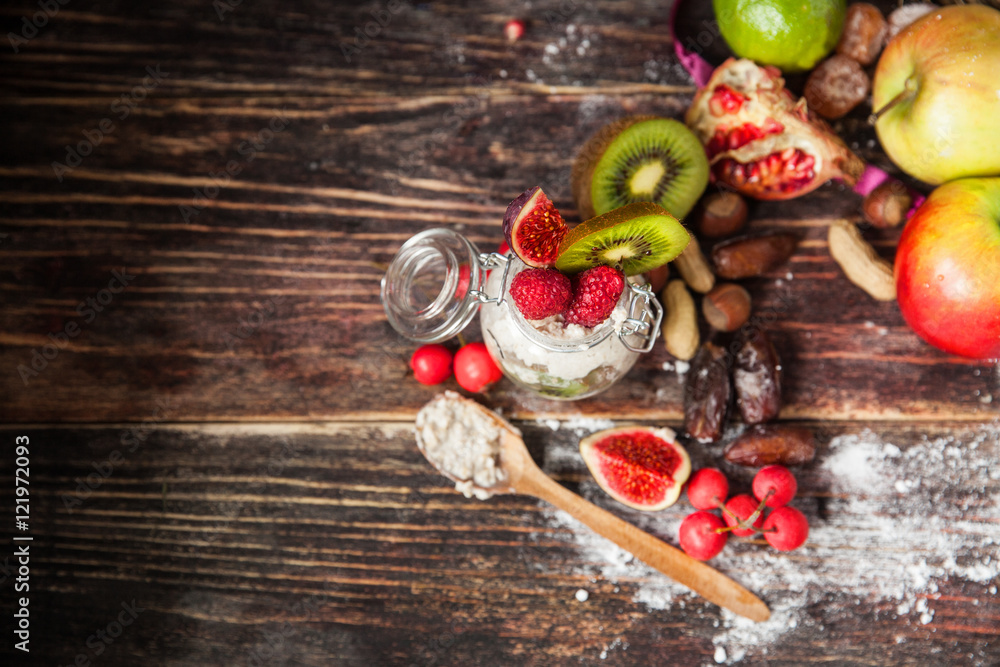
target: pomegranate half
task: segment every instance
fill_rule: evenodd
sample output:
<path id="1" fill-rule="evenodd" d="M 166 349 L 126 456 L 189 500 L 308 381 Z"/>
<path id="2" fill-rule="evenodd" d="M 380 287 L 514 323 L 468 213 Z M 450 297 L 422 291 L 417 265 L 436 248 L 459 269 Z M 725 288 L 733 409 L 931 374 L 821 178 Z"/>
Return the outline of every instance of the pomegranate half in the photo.
<path id="1" fill-rule="evenodd" d="M 685 122 L 705 145 L 713 180 L 728 186 L 747 196 L 765 200 L 781 200 L 794 198 L 812 191 L 831 179 L 838 178 L 853 187 L 866 166 L 823 121 L 810 111 L 804 99 L 797 100 L 785 87 L 779 71 L 772 67 L 760 67 L 750 60 L 731 58 L 716 69 L 705 87 L 698 91 L 686 115 Z"/>

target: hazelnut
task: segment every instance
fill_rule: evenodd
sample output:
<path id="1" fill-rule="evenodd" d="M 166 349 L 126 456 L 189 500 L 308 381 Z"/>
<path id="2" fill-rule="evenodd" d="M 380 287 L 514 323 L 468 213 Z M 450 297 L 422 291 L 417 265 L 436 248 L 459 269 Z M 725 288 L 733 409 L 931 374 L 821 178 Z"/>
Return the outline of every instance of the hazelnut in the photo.
<path id="1" fill-rule="evenodd" d="M 647 275 L 650 287 L 653 292 L 658 294 L 667 283 L 670 275 L 670 268 L 669 264 L 665 264 L 649 271 Z"/>
<path id="2" fill-rule="evenodd" d="M 741 286 L 731 283 L 723 283 L 718 285 L 705 296 L 702 303 L 702 309 L 704 317 L 713 328 L 725 332 L 731 332 L 740 328 L 749 318 L 751 311 L 751 298 L 748 292 Z"/>
<path id="3" fill-rule="evenodd" d="M 730 191 L 725 191 L 710 194 L 703 199 L 702 213 L 698 227 L 700 233 L 704 236 L 710 238 L 721 238 L 735 234 L 742 229 L 747 219 L 748 210 L 745 200 L 737 193 Z"/>
<path id="4" fill-rule="evenodd" d="M 884 228 L 895 227 L 905 221 L 907 214 L 913 203 L 912 198 L 903 184 L 898 181 L 889 181 L 877 187 L 865 197 L 862 207 L 863 217 L 876 228 Z"/>
<path id="5" fill-rule="evenodd" d="M 876 60 L 884 45 L 889 28 L 888 24 L 880 10 L 871 4 L 862 2 L 851 4 L 847 9 L 843 28 L 840 39 L 836 48 L 837 53 L 848 57 L 863 65 L 870 65 Z"/>

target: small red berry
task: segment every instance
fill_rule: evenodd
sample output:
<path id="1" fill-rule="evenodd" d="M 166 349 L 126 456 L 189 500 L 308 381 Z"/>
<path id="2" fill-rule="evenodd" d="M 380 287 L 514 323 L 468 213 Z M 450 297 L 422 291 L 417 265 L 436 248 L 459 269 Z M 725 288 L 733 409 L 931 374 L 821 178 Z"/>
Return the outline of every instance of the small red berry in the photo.
<path id="1" fill-rule="evenodd" d="M 442 383 L 452 376 L 453 354 L 441 344 L 427 344 L 418 348 L 411 357 L 409 364 L 414 373 L 415 380 L 426 385 L 434 385 Z"/>
<path id="2" fill-rule="evenodd" d="M 764 522 L 763 531 L 765 539 L 771 546 L 780 551 L 790 551 L 796 549 L 805 543 L 808 536 L 809 528 L 808 520 L 799 510 L 788 506 L 783 506 L 773 510 Z"/>
<path id="3" fill-rule="evenodd" d="M 515 42 L 523 36 L 526 27 L 524 21 L 517 19 L 512 19 L 504 26 L 504 33 L 507 40 L 512 43 Z"/>
<path id="4" fill-rule="evenodd" d="M 454 356 L 454 371 L 456 379 L 460 386 L 468 391 L 477 393 L 482 391 L 502 378 L 502 373 L 490 355 L 484 343 L 476 342 L 463 346 Z"/>
<path id="5" fill-rule="evenodd" d="M 729 486 L 728 481 L 724 474 L 716 468 L 703 468 L 695 473 L 689 480 L 687 490 L 689 502 L 697 509 L 704 510 L 716 509 L 720 503 L 725 503 L 728 496 Z"/>
<path id="6" fill-rule="evenodd" d="M 559 314 L 565 311 L 573 297 L 569 278 L 555 269 L 537 268 L 521 271 L 513 278 L 509 290 L 510 296 L 524 317 L 529 320 L 539 320 Z"/>
<path id="7" fill-rule="evenodd" d="M 565 315 L 565 324 L 576 324 L 586 327 L 594 327 L 605 321 L 612 313 L 625 287 L 625 275 L 619 270 L 608 266 L 600 265 L 582 272 L 573 278 L 572 285 L 573 298 Z"/>
<path id="8" fill-rule="evenodd" d="M 775 508 L 783 506 L 790 502 L 797 492 L 797 483 L 795 477 L 786 467 L 779 465 L 770 465 L 761 469 L 754 478 L 752 484 L 753 493 L 759 501 L 764 501 L 769 491 L 773 494 L 765 500 L 768 507 Z"/>
<path id="9" fill-rule="evenodd" d="M 746 521 L 757 509 L 759 504 L 754 498 L 747 494 L 740 494 L 730 499 L 725 505 L 727 512 L 723 512 L 723 516 L 727 525 L 731 526 L 735 526 L 740 522 Z M 743 529 L 735 529 L 731 532 L 736 536 L 741 537 L 747 537 L 753 535 L 756 531 L 753 529 L 745 528 Z M 753 528 L 760 529 L 764 521 L 764 517 L 761 513 L 752 524 Z"/>
<path id="10" fill-rule="evenodd" d="M 463 263 L 459 265 L 458 282 L 455 294 L 455 300 L 463 300 L 469 290 L 470 282 L 471 270 L 468 263 Z"/>
<path id="11" fill-rule="evenodd" d="M 705 511 L 698 511 L 687 516 L 680 525 L 678 537 L 682 549 L 693 558 L 704 561 L 711 559 L 723 549 L 728 538 L 728 533 L 715 531 L 725 527 L 723 520 L 716 515 Z"/>

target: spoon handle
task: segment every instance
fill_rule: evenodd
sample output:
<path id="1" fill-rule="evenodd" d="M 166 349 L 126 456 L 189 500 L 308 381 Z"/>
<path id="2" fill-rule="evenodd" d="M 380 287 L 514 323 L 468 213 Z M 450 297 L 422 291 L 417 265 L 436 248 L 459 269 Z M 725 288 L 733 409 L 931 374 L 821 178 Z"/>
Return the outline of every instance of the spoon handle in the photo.
<path id="1" fill-rule="evenodd" d="M 517 492 L 531 495 L 544 500 L 565 511 L 598 533 L 631 553 L 637 558 L 699 594 L 708 600 L 735 613 L 757 622 L 769 619 L 770 611 L 764 602 L 739 584 L 713 568 L 688 556 L 678 549 L 624 521 L 578 496 L 550 478 L 535 465 L 525 470 L 517 482 Z"/>

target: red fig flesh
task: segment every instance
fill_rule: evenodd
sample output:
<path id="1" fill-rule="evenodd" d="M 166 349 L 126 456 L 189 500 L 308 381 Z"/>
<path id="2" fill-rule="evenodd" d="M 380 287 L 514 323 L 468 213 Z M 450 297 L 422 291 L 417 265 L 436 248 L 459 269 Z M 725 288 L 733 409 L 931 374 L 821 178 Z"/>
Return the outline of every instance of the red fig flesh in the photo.
<path id="1" fill-rule="evenodd" d="M 674 432 L 668 428 L 651 428 L 632 426 L 604 430 L 584 438 L 580 444 L 580 450 L 586 464 L 602 489 L 619 502 L 638 510 L 651 511 L 661 510 L 675 503 L 690 474 L 691 466 L 687 452 L 677 441 Z"/>
<path id="2" fill-rule="evenodd" d="M 525 191 L 510 203 L 504 216 L 503 227 L 504 236 L 511 250 L 527 265 L 538 268 L 552 267 L 556 260 L 560 244 L 567 232 L 568 228 L 561 215 L 538 185 Z"/>

